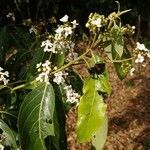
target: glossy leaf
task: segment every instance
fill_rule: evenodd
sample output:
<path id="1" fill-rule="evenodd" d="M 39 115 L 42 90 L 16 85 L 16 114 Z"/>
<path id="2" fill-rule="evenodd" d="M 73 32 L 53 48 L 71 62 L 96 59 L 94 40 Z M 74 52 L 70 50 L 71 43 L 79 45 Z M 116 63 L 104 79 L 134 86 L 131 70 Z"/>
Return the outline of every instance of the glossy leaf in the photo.
<path id="1" fill-rule="evenodd" d="M 29 68 L 29 72 L 31 72 L 33 74 L 37 71 L 36 66 L 38 63 L 42 62 L 42 60 L 44 56 L 44 52 L 42 48 L 35 48 L 33 51 L 33 57 Z"/>
<path id="2" fill-rule="evenodd" d="M 130 69 L 131 63 L 131 61 L 129 60 L 121 62 L 115 62 L 114 65 L 118 76 L 121 80 L 125 78 L 127 75 Z M 127 49 L 125 50 L 124 51 L 122 57 L 120 57 L 116 51 L 115 46 L 116 45 L 112 44 L 112 54 L 113 60 L 121 60 L 119 61 L 130 58 L 131 57 L 130 53 Z"/>
<path id="3" fill-rule="evenodd" d="M 54 119 L 54 128 L 55 136 L 52 136 L 52 143 L 54 146 L 56 150 L 67 150 L 67 142 L 66 129 L 65 131 L 66 126 L 64 125 L 66 125 L 66 121 L 65 112 L 63 101 L 63 96 L 61 92 L 61 87 L 57 85 L 54 86 L 55 91 L 57 94 L 55 96 L 55 104 L 56 102 L 55 106 Z"/>
<path id="4" fill-rule="evenodd" d="M 100 82 L 97 82 L 98 87 L 97 91 L 98 90 L 102 92 L 107 93 L 110 97 L 111 91 L 111 86 L 109 80 L 108 73 L 105 71 L 103 74 L 99 75 L 98 80 Z"/>
<path id="5" fill-rule="evenodd" d="M 98 94 L 97 87 L 97 80 L 90 78 L 89 78 L 85 80 L 83 88 L 83 95 L 80 100 L 78 111 L 77 131 L 77 137 L 79 142 L 85 142 L 91 140 L 91 139 L 101 126 L 102 123 L 105 117 L 106 106 L 103 102 L 103 100 L 102 96 Z"/>
<path id="6" fill-rule="evenodd" d="M 102 150 L 106 141 L 107 137 L 108 127 L 108 120 L 106 115 L 105 118 L 106 119 L 104 119 L 102 124 L 100 128 L 96 133 L 92 139 L 92 145 L 94 148 L 92 149 L 98 150 Z"/>
<path id="7" fill-rule="evenodd" d="M 44 83 L 40 85 L 28 94 L 25 98 L 21 106 L 19 114 L 19 119 L 18 121 L 20 138 L 21 146 L 23 150 L 46 150 L 46 147 L 44 141 L 45 138 L 50 135 L 54 135 L 54 129 L 53 118 L 55 103 L 55 98 L 53 88 L 51 84 L 49 85 L 45 85 Z"/>
<path id="8" fill-rule="evenodd" d="M 13 129 L 10 129 L 8 125 L 2 120 L 0 118 L 0 129 L 1 131 L 0 136 L 1 138 L 4 137 L 4 140 L 1 141 L 2 144 L 7 147 L 8 145 L 11 149 L 12 150 L 16 150 L 17 148 L 16 139 L 14 134 L 12 130 Z"/>

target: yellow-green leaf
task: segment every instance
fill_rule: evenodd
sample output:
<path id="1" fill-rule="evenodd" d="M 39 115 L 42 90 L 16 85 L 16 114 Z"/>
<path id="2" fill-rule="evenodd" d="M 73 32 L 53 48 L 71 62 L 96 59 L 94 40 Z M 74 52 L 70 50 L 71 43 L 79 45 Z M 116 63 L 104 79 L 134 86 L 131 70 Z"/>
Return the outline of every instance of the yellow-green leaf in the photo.
<path id="1" fill-rule="evenodd" d="M 78 111 L 77 131 L 77 135 L 78 141 L 82 143 L 83 142 L 90 141 L 91 139 L 95 134 L 101 126 L 105 117 L 106 107 L 107 106 L 103 103 L 103 99 L 102 96 L 98 94 L 98 92 L 96 88 L 97 80 L 90 78 L 89 78 L 85 80 L 83 88 L 83 95 L 80 100 Z"/>

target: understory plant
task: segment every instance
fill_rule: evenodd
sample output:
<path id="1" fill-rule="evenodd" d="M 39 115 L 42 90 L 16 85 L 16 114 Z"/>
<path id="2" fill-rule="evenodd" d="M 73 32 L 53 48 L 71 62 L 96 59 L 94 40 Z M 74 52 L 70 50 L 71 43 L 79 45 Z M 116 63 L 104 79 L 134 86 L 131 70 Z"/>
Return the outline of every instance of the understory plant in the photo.
<path id="1" fill-rule="evenodd" d="M 45 22 L 34 23 L 29 19 L 24 21 L 23 26 L 20 27 L 12 25 L 3 27 L 0 31 L 0 144 L 0 149 L 23 150 L 67 150 L 66 121 L 66 115 L 71 107 L 76 106 L 78 110 L 77 113 L 77 123 L 76 130 L 78 143 L 82 143 L 91 141 L 92 145 L 92 149 L 101 150 L 103 147 L 107 137 L 108 122 L 107 115 L 107 105 L 104 100 L 111 95 L 111 86 L 109 80 L 109 76 L 108 65 L 112 63 L 118 76 L 122 81 L 126 77 L 129 72 L 132 76 L 137 71 L 136 66 L 139 64 L 145 67 L 148 63 L 150 56 L 150 52 L 144 45 L 138 42 L 133 45 L 129 40 L 134 33 L 135 27 L 128 25 L 122 25 L 120 16 L 131 10 L 119 11 L 114 12 L 107 16 L 101 15 L 97 13 L 91 13 L 85 26 L 89 31 L 78 37 L 78 30 L 79 24 L 76 20 L 72 20 L 66 15 L 57 21 L 54 17 L 49 20 L 51 31 L 47 30 Z M 14 17 L 13 15 L 9 14 L 9 17 Z"/>

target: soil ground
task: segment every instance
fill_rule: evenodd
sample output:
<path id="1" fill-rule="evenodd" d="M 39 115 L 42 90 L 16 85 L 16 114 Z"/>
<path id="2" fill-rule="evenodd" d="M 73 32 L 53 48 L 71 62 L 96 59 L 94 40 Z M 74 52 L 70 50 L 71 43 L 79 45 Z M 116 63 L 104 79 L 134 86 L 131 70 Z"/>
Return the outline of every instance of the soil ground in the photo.
<path id="1" fill-rule="evenodd" d="M 113 68 L 114 67 L 109 67 L 110 76 L 110 80 L 113 91 L 111 96 L 107 100 L 108 108 L 109 126 L 108 135 L 104 150 L 150 150 L 150 67 L 148 66 L 144 68 L 139 68 L 138 73 L 134 76 L 128 76 L 125 80 L 121 81 L 118 78 Z M 90 150 L 91 148 L 90 143 L 81 144 L 77 143 L 76 138 L 75 129 L 77 114 L 77 108 L 73 107 L 70 111 L 67 117 L 67 122 L 68 144 L 68 150 Z"/>

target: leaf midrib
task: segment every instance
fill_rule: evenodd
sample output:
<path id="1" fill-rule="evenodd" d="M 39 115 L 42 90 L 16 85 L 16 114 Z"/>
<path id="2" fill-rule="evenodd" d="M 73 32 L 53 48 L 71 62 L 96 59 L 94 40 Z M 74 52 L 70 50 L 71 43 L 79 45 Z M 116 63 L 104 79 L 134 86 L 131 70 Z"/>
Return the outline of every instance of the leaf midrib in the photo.
<path id="1" fill-rule="evenodd" d="M 89 116 L 87 122 L 87 123 L 86 130 L 88 126 L 88 124 L 89 122 L 91 117 L 93 106 L 96 93 L 96 90 L 94 90 L 94 95 L 92 99 L 92 103 Z M 94 88 L 95 86 L 95 80 L 94 82 Z"/>
<path id="2" fill-rule="evenodd" d="M 47 85 L 46 83 L 44 90 L 43 96 L 41 102 L 39 113 L 39 118 L 41 118 L 41 116 L 40 117 L 42 109 L 43 105 L 43 101 L 46 93 Z M 42 140 L 41 129 L 41 119 L 39 121 L 39 136 L 43 149 L 45 149 L 45 147 Z"/>

